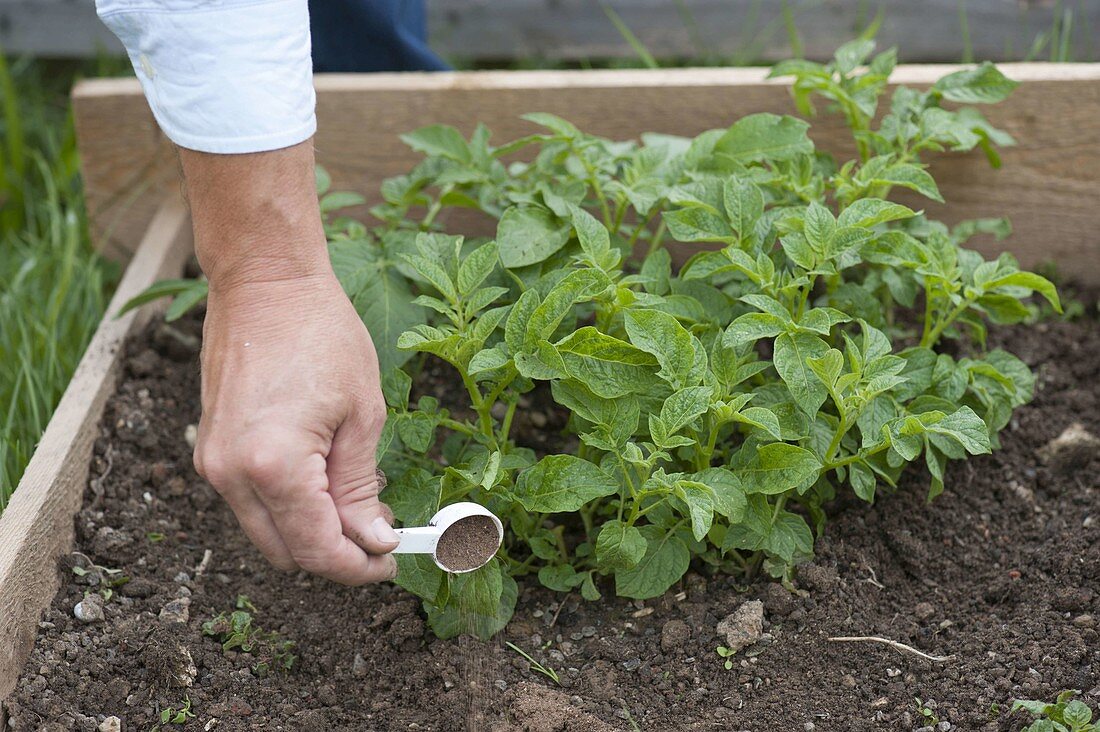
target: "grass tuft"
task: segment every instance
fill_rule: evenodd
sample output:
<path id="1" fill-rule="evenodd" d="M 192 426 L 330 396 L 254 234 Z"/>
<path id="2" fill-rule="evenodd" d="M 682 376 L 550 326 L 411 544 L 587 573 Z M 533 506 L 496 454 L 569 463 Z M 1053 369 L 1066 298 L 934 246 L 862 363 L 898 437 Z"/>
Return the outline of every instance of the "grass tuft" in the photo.
<path id="1" fill-rule="evenodd" d="M 0 55 L 0 512 L 4 509 L 104 311 L 117 270 L 92 252 L 85 219 L 74 132 L 66 98 L 72 70 L 51 73 L 39 62 L 23 61 L 9 62 Z"/>

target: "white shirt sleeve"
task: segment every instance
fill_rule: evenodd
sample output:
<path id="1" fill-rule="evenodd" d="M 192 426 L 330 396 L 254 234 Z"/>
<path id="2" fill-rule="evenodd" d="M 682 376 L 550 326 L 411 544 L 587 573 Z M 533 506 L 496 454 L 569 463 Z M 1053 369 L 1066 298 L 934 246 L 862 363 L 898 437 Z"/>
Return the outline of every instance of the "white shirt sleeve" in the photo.
<path id="1" fill-rule="evenodd" d="M 315 95 L 312 80 L 311 45 L 307 0 L 96 0 L 98 15 L 124 44 L 155 118 L 166 135 L 181 147 L 208 153 L 250 153 L 289 147 L 310 138 L 316 130 Z"/>

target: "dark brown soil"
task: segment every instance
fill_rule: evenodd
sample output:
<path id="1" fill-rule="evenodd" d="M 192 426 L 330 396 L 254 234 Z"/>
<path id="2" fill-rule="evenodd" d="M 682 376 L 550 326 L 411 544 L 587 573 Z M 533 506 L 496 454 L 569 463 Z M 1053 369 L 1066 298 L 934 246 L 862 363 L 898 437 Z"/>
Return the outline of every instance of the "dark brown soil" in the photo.
<path id="1" fill-rule="evenodd" d="M 478 515 L 461 519 L 450 526 L 440 537 L 436 550 L 436 560 L 446 569 L 453 572 L 463 572 L 476 569 L 487 563 L 494 555 L 499 547 L 499 535 L 496 524 L 489 516 Z"/>
<path id="2" fill-rule="evenodd" d="M 1035 400 L 1012 419 L 999 453 L 952 466 L 945 495 L 926 507 L 927 476 L 914 472 L 872 507 L 849 500 L 836 505 L 815 563 L 800 570 L 793 593 L 774 583 L 741 588 L 728 578 L 691 573 L 665 597 L 645 603 L 615 599 L 607 586 L 604 601 L 589 603 L 523 582 L 515 619 L 494 642 L 438 641 L 427 631 L 416 600 L 392 585 L 350 589 L 300 574 L 282 575 L 270 569 L 239 531 L 230 511 L 192 469 L 184 429 L 198 419 L 198 371 L 193 353 L 180 353 L 180 339 L 149 336 L 131 345 L 128 371 L 104 418 L 83 510 L 76 519 L 79 552 L 62 568 L 64 584 L 40 623 L 40 634 L 16 692 L 6 702 L 14 730 L 94 730 L 106 714 L 122 717 L 124 730 L 150 730 L 160 709 L 190 700 L 195 717 L 183 729 L 250 730 L 756 730 L 914 730 L 928 724 L 913 698 L 923 699 L 943 729 L 1016 731 L 1024 720 L 1004 712 L 1013 697 L 1051 698 L 1062 688 L 1079 688 L 1094 708 L 1100 695 L 1100 492 L 1097 454 L 1073 472 L 1042 465 L 1035 452 L 1075 421 L 1100 435 L 1100 332 L 1095 321 L 1003 330 L 994 338 L 1040 371 Z M 257 625 L 296 645 L 297 665 L 289 674 L 254 675 L 255 658 L 202 635 L 202 623 L 236 608 L 239 595 L 248 595 Z M 749 598 L 764 601 L 764 636 L 723 667 L 716 625 Z M 130 578 L 103 604 L 106 621 L 86 625 L 73 617 L 73 607 L 100 579 Z M 840 636 L 880 635 L 953 660 L 934 663 L 880 644 L 829 642 Z M 504 642 L 514 643 L 560 675 L 560 686 L 535 671 Z M 90 562 L 122 573 L 73 575 L 69 567 Z M 196 321 L 180 327 L 197 336 Z"/>

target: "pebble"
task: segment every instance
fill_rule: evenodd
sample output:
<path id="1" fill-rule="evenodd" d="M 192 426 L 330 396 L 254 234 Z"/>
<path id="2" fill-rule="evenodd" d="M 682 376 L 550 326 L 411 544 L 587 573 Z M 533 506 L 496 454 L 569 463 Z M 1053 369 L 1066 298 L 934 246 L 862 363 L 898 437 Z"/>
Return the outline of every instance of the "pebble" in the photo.
<path id="1" fill-rule="evenodd" d="M 670 620 L 662 627 L 660 643 L 661 650 L 667 653 L 672 653 L 684 650 L 684 647 L 691 635 L 690 627 L 683 620 Z"/>
<path id="2" fill-rule="evenodd" d="M 159 614 L 159 618 L 162 622 L 169 623 L 187 624 L 189 620 L 189 607 L 192 601 L 187 596 L 167 602 L 162 608 Z"/>
<path id="3" fill-rule="evenodd" d="M 74 606 L 73 614 L 75 618 L 87 624 L 102 622 L 105 620 L 104 610 L 98 596 L 94 595 L 89 595 Z"/>
<path id="4" fill-rule="evenodd" d="M 1083 614 L 1073 618 L 1073 624 L 1078 627 L 1083 628 L 1093 628 L 1096 624 L 1094 617 L 1089 614 Z"/>
<path id="5" fill-rule="evenodd" d="M 635 657 L 627 660 L 622 663 L 623 668 L 628 671 L 633 671 L 638 669 L 641 664 L 641 658 Z"/>
<path id="6" fill-rule="evenodd" d="M 534 427 L 539 428 L 545 427 L 548 421 L 546 416 L 544 413 L 537 411 L 529 412 L 529 417 L 531 422 Z"/>
<path id="7" fill-rule="evenodd" d="M 496 679 L 494 683 L 495 688 L 502 692 L 506 690 L 508 685 L 506 681 L 501 679 Z"/>
<path id="8" fill-rule="evenodd" d="M 1072 423 L 1058 436 L 1039 449 L 1037 453 L 1041 461 L 1057 472 L 1065 474 L 1084 468 L 1096 454 L 1100 452 L 1100 439 L 1086 430 L 1082 423 Z"/>
<path id="9" fill-rule="evenodd" d="M 914 614 L 917 619 L 921 621 L 927 621 L 934 617 L 936 613 L 935 607 L 930 602 L 919 602 L 914 609 Z"/>
<path id="10" fill-rule="evenodd" d="M 353 675 L 361 678 L 366 676 L 368 672 L 368 666 L 366 661 L 362 654 L 357 653 L 353 659 L 352 670 Z"/>
<path id="11" fill-rule="evenodd" d="M 758 600 L 751 600 L 744 603 L 735 611 L 719 622 L 716 629 L 719 636 L 725 639 L 724 645 L 733 653 L 737 653 L 744 648 L 758 641 L 763 633 L 764 609 L 763 603 Z"/>
<path id="12" fill-rule="evenodd" d="M 121 732 L 121 721 L 119 717 L 113 716 L 109 716 L 104 719 L 102 723 L 99 724 L 98 729 L 99 732 Z"/>
<path id="13" fill-rule="evenodd" d="M 812 722 L 805 722 L 803 727 L 804 732 L 814 732 L 816 729 L 816 725 Z"/>

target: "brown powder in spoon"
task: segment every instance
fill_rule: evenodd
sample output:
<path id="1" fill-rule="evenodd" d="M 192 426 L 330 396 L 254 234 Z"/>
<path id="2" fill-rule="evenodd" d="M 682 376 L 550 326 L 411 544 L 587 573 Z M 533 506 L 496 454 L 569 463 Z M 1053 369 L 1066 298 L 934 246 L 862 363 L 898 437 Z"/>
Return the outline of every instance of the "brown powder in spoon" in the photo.
<path id="1" fill-rule="evenodd" d="M 436 550 L 436 558 L 441 565 L 452 572 L 461 572 L 475 569 L 482 566 L 492 558 L 499 546 L 499 537 L 495 523 L 490 517 L 482 515 L 474 515 L 462 519 L 451 525 L 439 539 Z"/>

